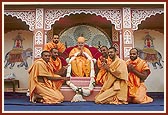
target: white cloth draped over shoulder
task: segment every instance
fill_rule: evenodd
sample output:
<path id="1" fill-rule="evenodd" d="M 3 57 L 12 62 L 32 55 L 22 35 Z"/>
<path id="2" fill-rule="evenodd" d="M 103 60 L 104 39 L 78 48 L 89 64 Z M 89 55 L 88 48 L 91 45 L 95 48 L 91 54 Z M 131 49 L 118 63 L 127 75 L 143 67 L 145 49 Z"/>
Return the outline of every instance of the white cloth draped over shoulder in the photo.
<path id="1" fill-rule="evenodd" d="M 89 96 L 91 93 L 95 86 L 95 78 L 94 78 L 95 76 L 94 63 L 96 63 L 96 59 L 95 59 L 91 57 L 85 52 L 83 52 L 85 56 L 86 56 L 89 61 L 90 59 L 91 65 L 90 80 L 89 86 L 85 88 L 83 87 L 78 87 L 75 85 L 70 81 L 66 81 L 66 83 L 71 89 L 72 87 L 72 90 L 76 92 L 76 94 L 71 101 L 71 102 L 86 101 L 82 96 Z M 68 65 L 69 65 L 67 69 L 67 72 L 66 77 L 71 77 L 71 63 L 77 56 L 80 52 L 76 52 L 78 53 L 75 53 L 73 57 L 69 58 L 67 58 Z"/>

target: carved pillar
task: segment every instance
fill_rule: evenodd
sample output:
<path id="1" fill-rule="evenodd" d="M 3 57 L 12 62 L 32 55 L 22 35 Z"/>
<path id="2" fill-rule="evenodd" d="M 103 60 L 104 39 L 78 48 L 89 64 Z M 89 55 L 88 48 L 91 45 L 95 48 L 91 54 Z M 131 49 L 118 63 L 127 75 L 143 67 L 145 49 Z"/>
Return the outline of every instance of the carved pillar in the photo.
<path id="1" fill-rule="evenodd" d="M 112 26 L 112 46 L 116 48 L 118 52 L 117 54 L 120 58 L 121 57 L 120 50 L 120 40 L 119 31 L 114 28 L 116 27 Z"/>
<path id="2" fill-rule="evenodd" d="M 33 31 L 34 33 L 34 60 L 41 57 L 41 53 L 43 49 L 43 45 L 45 44 L 45 37 L 44 24 L 44 20 L 43 22 L 44 16 L 44 9 L 42 8 L 37 8 L 36 11 L 35 26 L 35 30 Z"/>
<path id="3" fill-rule="evenodd" d="M 123 14 L 122 18 L 123 22 L 122 21 L 123 25 L 122 25 L 123 27 L 121 31 L 122 42 L 121 47 L 123 49 L 121 49 L 123 53 L 121 58 L 123 58 L 125 60 L 129 59 L 129 52 L 132 47 L 134 47 L 134 40 L 133 31 L 131 25 L 131 8 L 123 8 Z"/>

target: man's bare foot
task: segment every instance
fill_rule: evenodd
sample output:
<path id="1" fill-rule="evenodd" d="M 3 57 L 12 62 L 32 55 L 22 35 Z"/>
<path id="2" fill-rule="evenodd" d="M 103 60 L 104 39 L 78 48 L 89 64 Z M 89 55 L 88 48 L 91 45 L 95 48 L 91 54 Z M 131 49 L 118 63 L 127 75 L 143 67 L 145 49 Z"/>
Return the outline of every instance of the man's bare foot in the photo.
<path id="1" fill-rule="evenodd" d="M 43 97 L 35 93 L 34 92 L 32 99 L 33 104 L 34 103 L 38 102 L 43 103 L 44 99 L 43 101 Z"/>
<path id="2" fill-rule="evenodd" d="M 32 97 L 32 102 L 35 103 L 36 103 L 36 97 L 34 93 Z"/>

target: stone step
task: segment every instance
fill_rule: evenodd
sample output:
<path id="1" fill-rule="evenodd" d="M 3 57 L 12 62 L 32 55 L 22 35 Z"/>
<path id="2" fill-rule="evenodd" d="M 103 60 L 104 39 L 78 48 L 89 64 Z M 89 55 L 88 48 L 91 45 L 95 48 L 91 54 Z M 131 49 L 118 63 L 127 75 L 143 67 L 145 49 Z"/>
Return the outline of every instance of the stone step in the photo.
<path id="1" fill-rule="evenodd" d="M 62 86 L 61 89 L 61 91 L 64 96 L 65 101 L 71 101 L 75 95 L 76 94 L 70 87 L 66 86 Z M 99 94 L 99 92 L 101 88 L 100 86 L 95 86 L 97 87 L 94 87 L 93 91 L 90 95 L 86 97 L 87 96 L 83 96 L 83 98 L 87 101 L 94 101 L 94 97 L 95 97 L 98 92 Z"/>
<path id="2" fill-rule="evenodd" d="M 79 87 L 88 88 L 90 83 L 90 79 L 92 78 L 88 77 L 71 77 L 70 82 L 74 84 L 75 86 Z M 61 92 L 63 93 L 65 100 L 66 101 L 71 101 L 75 95 L 76 94 L 69 86 L 65 85 L 64 87 L 64 84 L 61 88 Z M 99 94 L 99 92 L 101 88 L 101 86 L 95 86 L 92 92 L 89 96 L 83 96 L 83 98 L 87 101 L 94 101 L 94 97 L 95 97 L 98 92 Z"/>

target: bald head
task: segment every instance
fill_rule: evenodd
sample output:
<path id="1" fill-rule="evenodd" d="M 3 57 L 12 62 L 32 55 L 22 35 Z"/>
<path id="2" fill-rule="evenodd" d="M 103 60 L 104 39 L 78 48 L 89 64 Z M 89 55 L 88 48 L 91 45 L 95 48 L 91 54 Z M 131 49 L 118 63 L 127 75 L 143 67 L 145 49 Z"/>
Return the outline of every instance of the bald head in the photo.
<path id="1" fill-rule="evenodd" d="M 78 37 L 77 42 L 78 47 L 79 49 L 83 49 L 83 48 L 85 44 L 85 38 L 83 37 Z"/>
<path id="2" fill-rule="evenodd" d="M 83 37 L 78 37 L 77 42 L 85 42 L 85 38 Z"/>

